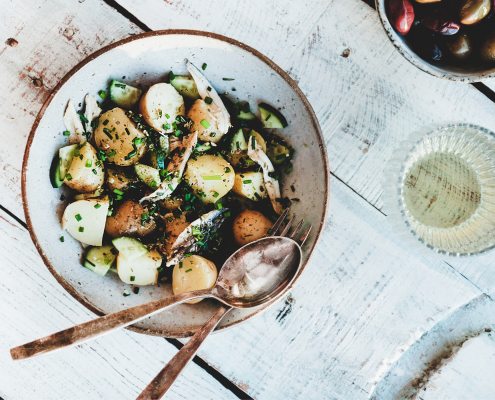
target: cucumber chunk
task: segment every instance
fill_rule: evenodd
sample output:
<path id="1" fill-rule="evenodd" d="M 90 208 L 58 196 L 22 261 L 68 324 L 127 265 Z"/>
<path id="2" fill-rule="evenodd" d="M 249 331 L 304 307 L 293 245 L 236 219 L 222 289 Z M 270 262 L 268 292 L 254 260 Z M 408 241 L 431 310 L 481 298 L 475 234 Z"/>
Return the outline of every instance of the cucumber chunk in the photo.
<path id="1" fill-rule="evenodd" d="M 169 154 L 169 139 L 168 135 L 161 135 L 158 141 L 158 148 L 151 152 L 151 162 L 152 166 L 156 169 L 161 169 L 165 168 L 165 161 Z"/>
<path id="2" fill-rule="evenodd" d="M 233 152 L 237 152 L 237 150 L 246 150 L 248 149 L 246 140 L 245 139 L 242 128 L 241 130 L 240 128 L 234 135 L 232 139 L 231 146 L 231 151 Z"/>
<path id="3" fill-rule="evenodd" d="M 59 156 L 55 156 L 53 160 L 51 165 L 50 172 L 50 177 L 51 183 L 53 188 L 57 188 L 61 187 L 63 183 L 63 179 L 60 179 L 60 166 L 61 160 Z"/>
<path id="4" fill-rule="evenodd" d="M 259 107 L 262 122 L 265 128 L 284 128 L 288 126 L 287 120 L 285 118 L 278 110 L 271 106 L 265 103 L 260 103 L 258 107 Z"/>
<path id="5" fill-rule="evenodd" d="M 193 78 L 189 76 L 185 76 L 171 75 L 170 83 L 181 95 L 186 97 L 191 100 L 195 100 L 200 98 L 200 96 L 195 82 Z"/>
<path id="6" fill-rule="evenodd" d="M 111 100 L 118 106 L 125 109 L 130 109 L 135 106 L 140 99 L 142 92 L 141 90 L 121 82 L 112 79 L 109 90 Z"/>
<path id="7" fill-rule="evenodd" d="M 135 164 L 134 168 L 137 175 L 139 179 L 151 188 L 157 189 L 161 182 L 160 174 L 158 170 L 150 166 L 142 164 Z"/>
<path id="8" fill-rule="evenodd" d="M 138 240 L 133 238 L 127 237 L 121 237 L 113 240 L 112 243 L 115 247 L 122 255 L 127 261 L 132 261 L 138 258 L 147 253 L 148 253 L 148 249 Z"/>
<path id="9" fill-rule="evenodd" d="M 100 197 L 103 193 L 105 191 L 101 188 L 100 188 L 95 191 L 91 193 L 82 193 L 75 196 L 74 197 L 75 200 L 82 200 Z"/>
<path id="10" fill-rule="evenodd" d="M 272 163 L 278 165 L 283 164 L 290 155 L 290 150 L 285 146 L 272 140 L 269 144 L 267 148 L 267 155 Z"/>
<path id="11" fill-rule="evenodd" d="M 256 119 L 256 116 L 251 112 L 245 112 L 241 110 L 237 116 L 237 119 L 245 121 L 251 121 Z"/>
<path id="12" fill-rule="evenodd" d="M 65 177 L 68 170 L 70 169 L 74 155 L 74 153 L 78 145 L 74 144 L 72 145 L 66 146 L 59 149 L 59 156 L 60 160 L 59 169 L 59 178 L 63 181 Z"/>
<path id="13" fill-rule="evenodd" d="M 84 263 L 84 267 L 94 272 L 99 275 L 104 276 L 108 271 L 116 258 L 117 252 L 114 247 L 110 245 L 95 247 L 90 248 L 90 249 L 86 255 Z"/>
<path id="14" fill-rule="evenodd" d="M 201 145 L 196 147 L 196 150 L 199 152 L 204 152 L 210 150 L 212 148 L 211 144 L 207 143 L 205 143 Z"/>

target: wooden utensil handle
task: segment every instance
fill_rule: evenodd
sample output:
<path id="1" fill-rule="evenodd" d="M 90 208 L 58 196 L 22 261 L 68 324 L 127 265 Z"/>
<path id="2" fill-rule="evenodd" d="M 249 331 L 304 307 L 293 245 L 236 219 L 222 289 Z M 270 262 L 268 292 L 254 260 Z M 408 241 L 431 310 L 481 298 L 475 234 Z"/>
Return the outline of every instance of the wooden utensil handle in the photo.
<path id="1" fill-rule="evenodd" d="M 195 298 L 206 297 L 211 297 L 211 290 L 198 290 L 157 300 L 107 315 L 56 333 L 23 345 L 10 350 L 11 354 L 13 360 L 20 360 L 48 353 L 53 351 L 58 350 L 96 338 L 109 333 L 117 329 L 122 328 L 161 311 L 166 308 L 176 305 Z"/>
<path id="2" fill-rule="evenodd" d="M 206 338 L 214 329 L 220 321 L 232 308 L 224 305 L 222 305 L 219 309 L 206 323 L 168 363 L 153 380 L 140 395 L 136 400 L 158 400 L 162 398 L 180 375 L 182 371 L 192 359 Z"/>

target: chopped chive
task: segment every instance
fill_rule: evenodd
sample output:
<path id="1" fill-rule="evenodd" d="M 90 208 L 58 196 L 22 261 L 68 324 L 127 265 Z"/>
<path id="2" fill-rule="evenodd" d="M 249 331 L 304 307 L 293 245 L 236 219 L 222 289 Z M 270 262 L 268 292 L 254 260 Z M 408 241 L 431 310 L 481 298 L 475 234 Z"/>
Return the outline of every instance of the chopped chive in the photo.
<path id="1" fill-rule="evenodd" d="M 166 123 L 168 124 L 163 124 L 163 128 L 168 130 L 168 128 L 169 130 L 171 126 L 169 125 L 171 124 Z"/>
<path id="2" fill-rule="evenodd" d="M 100 202 L 99 204 L 98 202 L 94 207 L 95 209 L 99 209 L 101 206 Z"/>
<path id="3" fill-rule="evenodd" d="M 122 196 L 121 195 L 117 195 L 116 198 L 116 200 L 121 200 L 122 198 Z"/>
<path id="4" fill-rule="evenodd" d="M 114 189 L 113 192 L 118 195 L 122 195 L 124 194 L 121 190 L 117 189 Z"/>
<path id="5" fill-rule="evenodd" d="M 78 231 L 80 232 L 84 232 L 84 227 L 79 227 Z"/>
<path id="6" fill-rule="evenodd" d="M 91 159 L 87 159 L 86 162 L 85 167 L 90 168 L 92 167 L 92 161 Z"/>
<path id="7" fill-rule="evenodd" d="M 232 170 L 228 167 L 225 167 L 224 169 L 225 173 L 230 173 L 231 171 Z"/>
<path id="8" fill-rule="evenodd" d="M 229 218 L 231 214 L 230 211 L 228 211 L 224 213 L 225 218 Z"/>
<path id="9" fill-rule="evenodd" d="M 74 154 L 75 157 L 81 156 L 80 155 L 79 149 L 75 149 Z"/>
<path id="10" fill-rule="evenodd" d="M 233 78 L 223 78 L 224 81 L 232 81 L 236 79 Z"/>
<path id="11" fill-rule="evenodd" d="M 175 79 L 175 75 L 171 70 L 169 73 L 169 78 L 170 80 L 174 80 Z"/>
<path id="12" fill-rule="evenodd" d="M 293 169 L 293 165 L 291 163 L 285 170 L 284 172 L 287 174 L 291 173 Z"/>
<path id="13" fill-rule="evenodd" d="M 175 132 L 174 133 L 176 137 L 180 136 L 181 133 L 182 135 L 182 131 L 180 130 L 178 130 Z"/>
<path id="14" fill-rule="evenodd" d="M 244 179 L 243 184 L 248 184 L 252 183 L 252 180 L 245 180 Z"/>
<path id="15" fill-rule="evenodd" d="M 75 217 L 75 218 L 78 222 L 82 220 L 82 216 L 80 214 L 76 214 Z"/>
<path id="16" fill-rule="evenodd" d="M 107 119 L 103 122 L 104 123 L 102 124 L 106 126 L 109 122 L 109 120 Z"/>
<path id="17" fill-rule="evenodd" d="M 170 118 L 169 114 L 165 114 L 165 116 L 168 120 Z"/>
<path id="18" fill-rule="evenodd" d="M 175 131 L 177 128 L 177 123 L 175 122 L 172 123 L 172 127 Z"/>
<path id="19" fill-rule="evenodd" d="M 192 269 L 190 269 L 188 270 L 184 271 L 187 273 L 192 271 Z"/>
<path id="20" fill-rule="evenodd" d="M 106 97 L 106 93 L 102 90 L 101 89 L 98 93 L 100 97 L 100 98 L 105 99 Z"/>
<path id="21" fill-rule="evenodd" d="M 220 210 L 224 207 L 223 206 L 222 204 L 217 202 L 216 204 L 215 202 L 215 209 L 216 207 L 219 211 Z"/>
<path id="22" fill-rule="evenodd" d="M 96 176 L 98 174 L 96 169 L 93 169 L 92 171 Z"/>
<path id="23" fill-rule="evenodd" d="M 210 137 L 215 137 L 216 135 L 215 131 L 214 133 L 213 131 L 210 135 Z"/>
<path id="24" fill-rule="evenodd" d="M 281 154 L 277 156 L 276 155 L 276 160 L 282 160 L 286 158 L 286 154 L 284 153 L 285 154 Z"/>
<path id="25" fill-rule="evenodd" d="M 117 154 L 115 150 L 112 151 L 106 155 L 106 156 L 110 158 L 111 157 L 115 156 Z"/>
<path id="26" fill-rule="evenodd" d="M 70 136 L 70 131 L 64 131 L 63 134 L 65 136 Z"/>
<path id="27" fill-rule="evenodd" d="M 113 211 L 114 210 L 110 209 L 107 214 L 107 216 L 112 216 L 113 215 Z"/>
<path id="28" fill-rule="evenodd" d="M 212 175 L 210 176 L 202 176 L 203 180 L 222 180 L 221 175 Z"/>
<path id="29" fill-rule="evenodd" d="M 216 192 L 212 195 L 216 198 L 220 195 L 218 194 L 220 193 Z"/>
<path id="30" fill-rule="evenodd" d="M 197 242 L 200 246 L 204 246 L 204 242 L 198 240 L 198 242 Z"/>
<path id="31" fill-rule="evenodd" d="M 72 177 L 70 173 L 66 173 L 65 179 L 68 181 L 71 181 L 72 179 Z"/>
<path id="32" fill-rule="evenodd" d="M 179 268 L 181 269 L 183 266 L 183 262 L 179 262 Z"/>
<path id="33" fill-rule="evenodd" d="M 189 193 L 185 195 L 185 201 L 189 201 L 190 200 L 190 196 L 191 196 Z"/>
<path id="34" fill-rule="evenodd" d="M 252 150 L 255 150 L 256 146 L 256 142 L 253 138 L 252 143 Z"/>
<path id="35" fill-rule="evenodd" d="M 129 159 L 135 156 L 136 154 L 137 156 L 137 150 L 134 150 L 130 152 L 126 157 L 126 159 Z"/>
<path id="36" fill-rule="evenodd" d="M 209 122 L 204 119 L 200 122 L 203 127 L 207 129 L 211 126 Z"/>
<path id="37" fill-rule="evenodd" d="M 169 189 L 172 191 L 174 190 L 173 186 L 170 184 L 168 184 Z"/>
<path id="38" fill-rule="evenodd" d="M 61 236 L 60 239 L 61 242 L 63 243 L 65 241 L 64 236 Z"/>
<path id="39" fill-rule="evenodd" d="M 81 120 L 85 123 L 86 123 L 90 122 L 88 120 L 82 113 L 78 112 L 78 116 L 79 115 Z"/>
<path id="40" fill-rule="evenodd" d="M 205 96 L 205 100 L 204 100 L 206 104 L 211 104 L 212 102 L 212 98 L 207 96 L 206 98 Z"/>
<path id="41" fill-rule="evenodd" d="M 183 256 L 185 257 L 191 257 L 192 255 L 192 253 L 188 253 Z"/>
<path id="42" fill-rule="evenodd" d="M 106 137 L 108 137 L 113 140 L 113 136 L 111 135 L 111 131 L 107 128 L 103 128 L 104 133 L 108 136 Z"/>
<path id="43" fill-rule="evenodd" d="M 123 295 L 125 297 L 129 296 L 132 294 L 126 290 L 124 290 Z"/>
<path id="44" fill-rule="evenodd" d="M 256 192 L 254 194 L 257 199 L 257 200 L 261 200 L 262 199 L 260 195 Z"/>
<path id="45" fill-rule="evenodd" d="M 135 281 L 135 276 L 130 276 L 130 281 Z"/>
<path id="46" fill-rule="evenodd" d="M 115 134 L 116 141 L 117 140 L 119 139 L 119 135 L 117 134 Z"/>
<path id="47" fill-rule="evenodd" d="M 265 120 L 265 121 L 269 121 L 268 120 L 272 115 L 273 114 L 269 114 Z"/>
<path id="48" fill-rule="evenodd" d="M 225 159 L 223 155 L 219 152 L 218 151 L 216 155 L 221 158 L 224 159 Z"/>
<path id="49" fill-rule="evenodd" d="M 207 64 L 205 62 L 202 66 L 202 70 L 205 70 L 207 68 Z"/>
<path id="50" fill-rule="evenodd" d="M 162 110 L 159 110 L 159 116 L 162 117 Z"/>
<path id="51" fill-rule="evenodd" d="M 207 91 L 211 91 L 212 89 L 209 85 L 207 88 Z"/>
<path id="52" fill-rule="evenodd" d="M 295 189 L 294 185 L 291 185 L 290 187 L 293 193 L 294 191 L 295 193 Z"/>
<path id="53" fill-rule="evenodd" d="M 147 213 L 143 213 L 142 215 L 141 213 L 141 219 L 146 221 L 149 220 L 149 217 Z"/>
<path id="54" fill-rule="evenodd" d="M 134 294 L 138 294 L 139 292 L 139 287 L 134 287 L 134 291 L 133 289 L 134 293 Z"/>
<path id="55" fill-rule="evenodd" d="M 130 133 L 127 127 L 126 126 L 125 130 L 128 135 L 130 135 Z"/>
<path id="56" fill-rule="evenodd" d="M 151 187 L 156 187 L 157 185 L 157 183 L 154 179 L 150 184 Z"/>

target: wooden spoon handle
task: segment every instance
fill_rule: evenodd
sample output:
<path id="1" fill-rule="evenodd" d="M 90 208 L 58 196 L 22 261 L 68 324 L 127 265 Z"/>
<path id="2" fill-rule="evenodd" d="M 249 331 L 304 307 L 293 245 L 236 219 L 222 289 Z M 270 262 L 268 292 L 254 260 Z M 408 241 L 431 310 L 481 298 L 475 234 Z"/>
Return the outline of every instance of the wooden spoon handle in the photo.
<path id="1" fill-rule="evenodd" d="M 219 309 L 206 323 L 168 363 L 145 389 L 136 400 L 158 400 L 163 397 L 184 369 L 194 356 L 206 338 L 214 329 L 220 321 L 232 308 L 228 306 L 222 305 Z"/>
<path id="2" fill-rule="evenodd" d="M 107 315 L 56 333 L 12 349 L 10 351 L 13 360 L 20 360 L 48 353 L 53 351 L 58 350 L 90 340 L 111 332 L 117 329 L 122 328 L 161 311 L 166 308 L 195 298 L 206 297 L 212 297 L 211 290 L 198 290 L 157 300 Z"/>

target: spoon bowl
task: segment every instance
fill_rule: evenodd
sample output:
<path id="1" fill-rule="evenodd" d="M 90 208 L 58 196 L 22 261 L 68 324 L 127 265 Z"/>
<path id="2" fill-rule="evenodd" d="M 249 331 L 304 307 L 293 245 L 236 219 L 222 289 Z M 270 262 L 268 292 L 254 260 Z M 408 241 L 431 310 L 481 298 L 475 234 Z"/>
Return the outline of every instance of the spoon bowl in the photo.
<path id="1" fill-rule="evenodd" d="M 263 304 L 276 298 L 285 291 L 296 275 L 302 261 L 302 254 L 300 246 L 292 239 L 285 237 L 266 237 L 250 243 L 238 250 L 227 259 L 220 271 L 216 285 L 212 290 L 212 295 L 225 304 L 237 308 L 250 308 Z"/>

